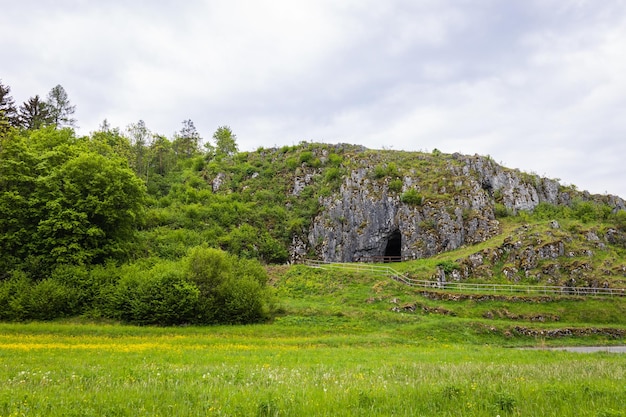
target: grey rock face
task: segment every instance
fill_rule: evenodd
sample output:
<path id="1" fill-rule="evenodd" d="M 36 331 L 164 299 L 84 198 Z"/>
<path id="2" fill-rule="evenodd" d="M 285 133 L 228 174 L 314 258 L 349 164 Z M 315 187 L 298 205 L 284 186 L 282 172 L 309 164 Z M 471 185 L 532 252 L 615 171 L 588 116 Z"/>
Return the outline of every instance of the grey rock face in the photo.
<path id="1" fill-rule="evenodd" d="M 466 175 L 476 174 L 483 189 L 493 198 L 515 212 L 519 210 L 533 210 L 541 201 L 553 204 L 567 204 L 570 199 L 569 194 L 560 192 L 560 186 L 558 181 L 504 168 L 489 158 L 478 156 L 460 156 L 456 157 L 463 162 L 462 172 Z"/>
<path id="2" fill-rule="evenodd" d="M 370 180 L 366 167 L 352 171 L 336 194 L 321 200 L 322 212 L 315 218 L 308 235 L 309 243 L 323 260 L 337 262 L 363 261 L 389 254 L 392 236 L 399 236 L 398 249 L 392 254 L 407 259 L 425 258 L 444 251 L 456 249 L 465 244 L 480 242 L 495 235 L 499 229 L 493 213 L 493 207 L 486 194 L 477 183 L 473 184 L 467 196 L 456 195 L 449 200 L 425 201 L 421 206 L 402 203 L 399 193 L 390 192 L 387 181 Z M 414 182 L 411 177 L 404 177 L 404 187 Z"/>
<path id="3" fill-rule="evenodd" d="M 416 259 L 428 257 L 466 245 L 484 241 L 499 233 L 499 224 L 494 214 L 497 205 L 502 205 L 509 211 L 531 210 L 541 203 L 568 205 L 576 198 L 606 202 L 617 210 L 626 205 L 623 199 L 612 196 L 593 196 L 562 187 L 557 181 L 501 167 L 488 157 L 456 155 L 438 160 L 435 168 L 428 166 L 431 182 L 425 185 L 422 178 L 427 177 L 415 169 L 402 171 L 402 190 L 398 191 L 397 180 L 395 186 L 390 188 L 391 178 L 374 178 L 374 162 L 365 159 L 352 161 L 351 169 L 338 190 L 331 195 L 319 199 L 320 213 L 314 218 L 306 236 L 294 241 L 291 250 L 292 262 L 300 259 L 307 253 L 315 253 L 320 259 L 333 262 L 346 262 L 365 261 L 386 255 L 399 256 L 405 259 Z M 529 261 L 518 266 L 521 270 L 534 268 L 538 260 L 563 256 L 563 244 L 559 243 L 533 249 L 524 258 Z M 316 180 L 316 171 L 303 166 L 294 179 L 293 194 L 298 195 L 305 186 Z M 413 190 L 426 197 L 418 204 L 403 203 L 400 195 L 408 190 Z M 432 185 L 433 174 L 439 179 L 440 185 Z M 559 222 L 553 222 L 551 228 L 559 229 Z M 617 233 L 610 237 L 619 241 Z"/>

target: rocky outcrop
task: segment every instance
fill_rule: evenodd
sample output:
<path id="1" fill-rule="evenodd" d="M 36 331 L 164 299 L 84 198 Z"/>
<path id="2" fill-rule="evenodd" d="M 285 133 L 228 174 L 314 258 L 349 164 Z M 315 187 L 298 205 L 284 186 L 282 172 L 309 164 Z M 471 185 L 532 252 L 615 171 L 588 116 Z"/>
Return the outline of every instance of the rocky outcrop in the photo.
<path id="1" fill-rule="evenodd" d="M 385 255 L 400 256 L 404 259 L 419 259 L 484 241 L 499 233 L 499 225 L 494 212 L 503 208 L 511 213 L 533 209 L 542 203 L 569 205 L 576 199 L 602 201 L 617 210 L 626 208 L 625 200 L 612 196 L 594 196 L 576 191 L 573 187 L 563 187 L 555 180 L 501 167 L 490 158 L 480 156 L 403 153 L 402 169 L 387 169 L 392 163 L 374 151 L 353 150 L 353 159 L 347 164 L 342 182 L 333 193 L 319 198 L 319 210 L 304 235 L 294 237 L 290 251 L 293 262 L 313 253 L 320 259 L 333 262 L 350 262 L 371 260 Z M 526 252 L 505 272 L 512 275 L 535 268 L 541 260 L 562 256 L 566 247 L 563 242 L 551 241 L 525 248 Z M 299 195 L 307 186 L 320 178 L 320 171 L 303 165 L 297 171 L 293 181 L 292 195 Z M 402 196 L 411 191 L 417 197 L 409 201 Z M 327 155 L 321 154 L 314 156 L 324 161 Z M 620 240 L 619 235 L 613 234 L 609 239 Z M 554 221 L 553 228 L 557 230 L 561 226 Z M 475 270 L 481 266 L 471 265 L 468 269 Z M 394 175 L 377 175 L 389 171 Z"/>
<path id="2" fill-rule="evenodd" d="M 490 158 L 479 156 L 466 156 L 454 153 L 453 157 L 462 163 L 458 169 L 462 175 L 474 175 L 482 187 L 494 201 L 501 203 L 506 207 L 514 212 L 521 210 L 531 210 L 542 202 L 554 204 L 569 204 L 572 196 L 568 193 L 560 191 L 561 187 L 558 181 L 541 177 L 537 175 L 525 173 L 515 170 L 507 169 L 497 164 Z"/>
<path id="3" fill-rule="evenodd" d="M 324 260 L 338 262 L 352 262 L 385 255 L 392 236 L 399 234 L 399 255 L 406 259 L 416 259 L 431 256 L 444 251 L 456 249 L 463 245 L 484 241 L 498 233 L 498 223 L 495 219 L 493 206 L 477 183 L 467 195 L 455 195 L 447 199 L 425 200 L 421 205 L 413 205 L 401 202 L 401 193 L 390 191 L 388 181 L 373 180 L 367 168 L 360 168 L 351 172 L 335 195 L 321 199 L 321 212 L 314 220 L 308 235 L 308 242 Z M 415 180 L 407 175 L 403 180 L 403 191 L 409 189 Z"/>
<path id="4" fill-rule="evenodd" d="M 595 230 L 581 230 L 577 234 L 556 229 L 551 221 L 552 230 L 542 231 L 540 226 L 521 226 L 505 239 L 499 247 L 485 249 L 471 254 L 465 258 L 456 260 L 455 268 L 446 270 L 442 265 L 431 279 L 435 279 L 441 282 L 460 281 L 472 278 L 490 278 L 502 274 L 508 281 L 515 282 L 525 279 L 550 285 L 559 285 L 570 287 L 604 288 L 610 286 L 607 277 L 612 277 L 611 282 L 620 277 L 626 277 L 626 268 L 621 259 L 606 259 L 600 266 L 592 261 L 595 251 L 602 251 L 609 245 L 619 245 L 626 240 L 626 233 L 611 229 L 602 234 Z"/>

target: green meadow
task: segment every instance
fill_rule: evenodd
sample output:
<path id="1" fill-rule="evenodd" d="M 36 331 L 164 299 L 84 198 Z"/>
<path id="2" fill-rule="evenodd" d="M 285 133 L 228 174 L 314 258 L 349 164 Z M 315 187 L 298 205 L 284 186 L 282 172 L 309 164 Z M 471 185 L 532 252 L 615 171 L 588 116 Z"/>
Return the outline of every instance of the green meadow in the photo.
<path id="1" fill-rule="evenodd" d="M 589 354 L 547 350 L 547 346 L 625 344 L 624 298 L 592 300 L 569 299 L 436 301 L 397 283 L 363 275 L 329 273 L 300 267 L 285 267 L 272 271 L 276 316 L 270 323 L 240 326 L 178 327 L 139 327 L 81 319 L 57 322 L 0 324 L 0 416 L 495 416 L 626 416 L 626 355 L 602 352 Z M 588 329 L 580 335 L 549 336 L 550 329 Z M 554 319 L 537 323 L 528 313 L 537 312 Z M 539 332 L 531 337 L 515 330 L 521 327 Z M 415 311 L 392 309 L 397 306 L 416 305 Z M 492 314 L 505 309 L 509 314 Z"/>

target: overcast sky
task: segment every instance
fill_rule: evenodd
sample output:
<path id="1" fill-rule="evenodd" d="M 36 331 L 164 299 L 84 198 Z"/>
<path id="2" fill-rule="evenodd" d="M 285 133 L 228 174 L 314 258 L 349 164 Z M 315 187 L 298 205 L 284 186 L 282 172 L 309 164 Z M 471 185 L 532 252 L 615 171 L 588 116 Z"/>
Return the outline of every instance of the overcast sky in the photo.
<path id="1" fill-rule="evenodd" d="M 302 141 L 361 144 L 374 149 L 416 150 L 488 155 L 505 166 L 561 180 L 582 190 L 626 196 L 626 0 L 302 0 L 106 0 L 20 0 L 0 4 L 0 78 L 18 104 L 37 94 L 45 97 L 52 87 L 61 83 L 75 106 L 80 135 L 96 130 L 104 119 L 122 129 L 142 118 L 151 131 L 170 136 L 182 128 L 182 120 L 191 119 L 203 137 L 208 140 L 218 126 L 229 125 L 235 133 L 241 150 L 296 144 Z"/>

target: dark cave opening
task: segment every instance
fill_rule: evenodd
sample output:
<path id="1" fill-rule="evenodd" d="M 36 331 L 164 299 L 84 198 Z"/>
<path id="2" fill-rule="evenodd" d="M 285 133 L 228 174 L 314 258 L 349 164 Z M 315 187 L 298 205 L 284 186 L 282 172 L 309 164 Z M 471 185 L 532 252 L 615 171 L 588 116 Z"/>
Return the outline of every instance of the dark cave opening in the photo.
<path id="1" fill-rule="evenodd" d="M 397 262 L 402 260 L 402 236 L 400 230 L 396 229 L 389 237 L 387 243 L 384 254 L 384 262 Z"/>

